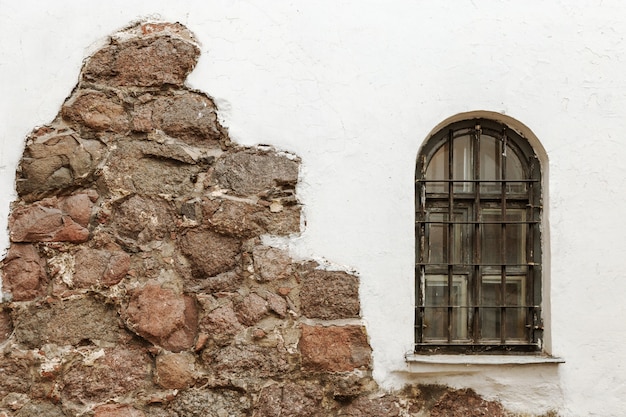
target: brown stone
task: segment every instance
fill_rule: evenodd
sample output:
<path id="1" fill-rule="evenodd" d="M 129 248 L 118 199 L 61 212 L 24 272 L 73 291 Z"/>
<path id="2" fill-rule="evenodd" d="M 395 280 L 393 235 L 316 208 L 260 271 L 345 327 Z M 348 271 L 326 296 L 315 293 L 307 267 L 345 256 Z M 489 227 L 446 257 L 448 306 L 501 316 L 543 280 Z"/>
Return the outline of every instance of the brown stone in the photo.
<path id="1" fill-rule="evenodd" d="M 265 299 L 255 293 L 252 293 L 247 296 L 239 303 L 237 305 L 237 309 L 236 313 L 240 322 L 247 326 L 251 326 L 255 324 L 268 314 L 268 305 Z"/>
<path id="2" fill-rule="evenodd" d="M 257 195 L 263 193 L 270 194 L 273 189 L 294 188 L 298 178 L 299 163 L 285 156 L 270 152 L 266 153 L 247 151 L 242 151 L 235 153 L 227 154 L 216 162 L 214 176 L 222 187 L 229 189 L 236 195 Z"/>
<path id="3" fill-rule="evenodd" d="M 188 292 L 205 293 L 228 292 L 234 292 L 242 285 L 243 277 L 236 271 L 230 271 L 211 277 L 205 277 L 201 269 L 196 271 L 197 279 L 189 279 L 185 281 L 185 291 Z"/>
<path id="4" fill-rule="evenodd" d="M 302 355 L 302 366 L 307 370 L 317 372 L 338 372 L 351 371 L 358 368 L 368 368 L 371 360 L 371 352 L 364 327 L 360 326 L 333 326 L 329 327 L 302 325 L 302 332 L 299 344 L 300 351 Z"/>
<path id="5" fill-rule="evenodd" d="M 272 281 L 287 278 L 293 274 L 295 270 L 292 260 L 286 252 L 275 248 L 263 246 L 256 246 L 252 252 L 254 261 L 254 269 L 261 281 Z"/>
<path id="6" fill-rule="evenodd" d="M 75 254 L 75 270 L 73 276 L 73 283 L 75 287 L 82 288 L 88 288 L 94 286 L 101 286 L 108 287 L 117 284 L 124 278 L 130 267 L 130 256 L 121 250 L 115 251 L 93 249 L 82 247 Z"/>
<path id="7" fill-rule="evenodd" d="M 205 389 L 188 389 L 179 394 L 171 404 L 171 408 L 176 410 L 176 417 L 183 417 L 214 416 L 219 417 L 245 417 L 249 416 L 250 400 L 246 395 L 238 391 L 223 389 Z"/>
<path id="8" fill-rule="evenodd" d="M 10 336 L 13 330 L 12 321 L 8 311 L 0 308 L 0 344 L 6 341 Z"/>
<path id="9" fill-rule="evenodd" d="M 401 408 L 397 398 L 390 396 L 386 396 L 379 398 L 370 398 L 363 396 L 358 398 L 357 398 L 341 411 L 339 415 L 349 417 L 377 417 L 382 416 L 397 417 L 401 415 Z M 449 416 L 465 416 L 465 414 L 450 414 Z"/>
<path id="10" fill-rule="evenodd" d="M 193 385 L 195 378 L 195 356 L 190 353 L 185 352 L 181 353 L 164 353 L 159 355 L 156 359 L 156 382 L 162 387 L 168 389 L 184 389 Z"/>
<path id="11" fill-rule="evenodd" d="M 192 266 L 193 275 L 197 278 L 204 278 L 214 276 L 233 269 L 236 264 L 241 245 L 240 241 L 231 237 L 221 235 L 212 231 L 204 229 L 190 229 L 179 240 L 179 244 L 182 252 L 189 260 Z"/>
<path id="12" fill-rule="evenodd" d="M 121 404 L 107 404 L 99 406 L 95 409 L 94 417 L 145 417 L 143 411 L 136 409 L 129 405 Z"/>
<path id="13" fill-rule="evenodd" d="M 236 334 L 244 328 L 239 322 L 233 309 L 230 306 L 227 305 L 216 308 L 209 313 L 201 320 L 200 328 L 211 336 L 211 338 L 221 345 L 228 343 L 232 338 Z"/>
<path id="14" fill-rule="evenodd" d="M 30 348 L 36 348 L 48 343 L 60 345 L 76 345 L 85 341 L 115 343 L 119 341 L 122 331 L 119 327 L 117 313 L 111 306 L 101 303 L 90 297 L 63 300 L 48 304 L 36 305 L 26 305 L 14 310 L 14 330 L 17 341 Z"/>
<path id="15" fill-rule="evenodd" d="M 103 169 L 102 182 L 111 193 L 134 193 L 148 195 L 178 195 L 191 193 L 194 188 L 194 179 L 200 169 L 182 147 L 173 145 L 168 146 L 150 141 L 130 141 L 120 143 L 111 152 Z"/>
<path id="16" fill-rule="evenodd" d="M 208 219 L 208 223 L 212 228 L 220 233 L 241 238 L 248 238 L 263 235 L 261 234 L 283 235 L 287 235 L 300 232 L 300 206 L 288 206 L 280 212 L 276 213 L 271 212 L 269 208 L 262 205 L 236 201 L 227 200 L 222 202 L 218 209 L 209 214 Z"/>
<path id="17" fill-rule="evenodd" d="M 68 207 L 64 202 L 68 199 L 52 197 L 30 205 L 17 206 L 11 214 L 9 221 L 10 237 L 13 242 L 65 242 L 80 243 L 86 241 L 89 236 L 89 231 L 86 227 L 85 218 L 90 218 L 92 203 L 81 205 L 74 210 L 65 211 Z M 74 197 L 82 202 L 84 202 L 82 198 Z"/>
<path id="18" fill-rule="evenodd" d="M 63 107 L 61 113 L 64 120 L 79 126 L 84 126 L 95 131 L 109 131 L 117 133 L 122 133 L 127 132 L 130 128 L 129 116 L 124 108 L 115 96 L 109 96 L 102 92 L 93 90 L 79 91 L 78 95 L 68 100 Z"/>
<path id="19" fill-rule="evenodd" d="M 12 299 L 16 301 L 21 301 L 30 300 L 40 296 L 45 295 L 46 285 L 48 280 L 45 269 L 45 262 L 40 256 L 37 250 L 33 245 L 27 244 L 19 244 L 13 243 L 10 248 L 4 261 L 3 272 L 3 286 L 5 292 L 11 293 Z"/>
<path id="20" fill-rule="evenodd" d="M 286 300 L 282 297 L 277 294 L 268 291 L 265 295 L 269 309 L 282 318 L 286 317 L 288 305 Z"/>
<path id="21" fill-rule="evenodd" d="M 463 417 L 505 417 L 508 415 L 499 403 L 487 401 L 483 399 L 470 389 L 459 390 L 447 392 L 433 406 L 430 411 L 429 417 L 465 416 Z"/>
<path id="22" fill-rule="evenodd" d="M 318 270 L 314 270 L 303 275 L 302 286 L 300 292 L 300 297 L 302 314 L 309 318 L 316 318 L 325 320 L 351 318 L 359 317 L 360 309 L 360 305 L 358 292 L 359 284 L 358 278 L 345 272 Z"/>
<path id="23" fill-rule="evenodd" d="M 217 116 L 217 110 L 212 100 L 203 94 L 189 91 L 184 91 L 170 97 L 160 97 L 154 103 L 150 103 L 154 128 L 160 129 L 170 136 L 192 144 L 215 147 L 219 144 L 217 142 L 223 135 Z"/>
<path id="24" fill-rule="evenodd" d="M 194 298 L 177 293 L 172 290 L 163 288 L 157 284 L 149 284 L 144 287 L 136 290 L 132 293 L 126 313 L 128 325 L 133 331 L 153 343 L 173 352 L 179 352 L 192 347 L 197 333 L 198 321 L 198 313 Z"/>
<path id="25" fill-rule="evenodd" d="M 39 417 L 43 416 L 48 417 L 65 417 L 66 415 L 59 406 L 48 402 L 36 401 L 31 401 L 23 406 L 16 415 L 16 417 Z"/>
<path id="26" fill-rule="evenodd" d="M 169 36 L 168 29 L 157 36 L 138 38 L 120 42 L 114 41 L 108 46 L 100 50 L 88 60 L 83 70 L 83 79 L 94 82 L 117 86 L 156 87 L 167 84 L 182 86 L 187 76 L 196 64 L 200 51 L 194 44 L 177 36 Z M 187 32 L 186 38 L 192 38 L 186 29 L 178 28 L 178 33 L 183 30 Z M 170 25 L 170 30 L 174 25 Z"/>
<path id="27" fill-rule="evenodd" d="M 253 417 L 279 417 L 283 416 L 298 417 L 311 417 L 327 415 L 321 405 L 323 396 L 323 391 L 319 385 L 300 385 L 293 383 L 288 383 L 283 386 L 276 384 L 271 385 L 262 389 L 257 402 L 254 408 Z"/>
<path id="28" fill-rule="evenodd" d="M 83 352 L 83 356 L 72 362 L 63 376 L 64 389 L 62 391 L 63 400 L 81 404 L 88 404 L 94 402 L 105 402 L 121 395 L 130 395 L 134 392 L 139 392 L 150 387 L 151 359 L 144 351 L 134 348 L 119 346 L 111 349 L 106 348 Z"/>
<path id="29" fill-rule="evenodd" d="M 32 364 L 32 360 L 26 358 L 2 354 L 0 357 L 0 381 L 0 400 L 10 393 L 28 393 L 30 390 L 33 382 L 30 367 Z"/>
<path id="30" fill-rule="evenodd" d="M 289 354 L 284 348 L 278 347 L 263 347 L 255 345 L 244 345 L 240 346 L 228 346 L 215 351 L 207 349 L 203 352 L 202 357 L 205 363 L 211 363 L 210 371 L 221 381 L 230 381 L 243 380 L 257 378 L 267 378 L 286 374 L 294 370 L 294 366 L 290 361 Z"/>
<path id="31" fill-rule="evenodd" d="M 116 204 L 114 207 L 112 215 L 113 220 L 112 225 L 125 244 L 132 244 L 133 241 L 140 245 L 154 240 L 161 240 L 167 237 L 171 231 L 175 230 L 175 212 L 173 206 L 162 198 L 134 195 Z"/>
<path id="32" fill-rule="evenodd" d="M 28 142 L 21 161 L 16 186 L 19 195 L 27 201 L 32 201 L 54 190 L 62 190 L 86 181 L 94 172 L 103 155 L 104 145 L 98 141 L 81 139 L 74 133 L 55 132 L 42 138 L 36 137 L 36 132 Z"/>

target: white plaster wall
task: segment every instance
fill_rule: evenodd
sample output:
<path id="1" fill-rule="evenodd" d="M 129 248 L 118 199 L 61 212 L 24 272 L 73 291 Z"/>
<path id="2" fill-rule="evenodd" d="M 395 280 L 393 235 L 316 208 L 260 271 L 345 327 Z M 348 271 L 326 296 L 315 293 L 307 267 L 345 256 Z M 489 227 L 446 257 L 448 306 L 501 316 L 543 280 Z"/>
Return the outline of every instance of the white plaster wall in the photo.
<path id="1" fill-rule="evenodd" d="M 299 194 L 305 206 L 307 229 L 289 245 L 295 255 L 324 257 L 337 264 L 357 270 L 361 277 L 362 310 L 374 350 L 374 375 L 385 388 L 397 388 L 408 382 L 438 382 L 475 388 L 482 395 L 500 400 L 511 409 L 542 412 L 555 407 L 564 416 L 623 416 L 626 411 L 626 281 L 625 276 L 626 184 L 626 5 L 620 0 L 593 2 L 566 0 L 543 1 L 463 0 L 440 2 L 408 0 L 320 0 L 313 2 L 252 0 L 145 1 L 109 0 L 105 2 L 0 0 L 0 231 L 0 247 L 7 247 L 6 220 L 10 201 L 14 199 L 13 180 L 25 137 L 33 127 L 50 122 L 75 84 L 82 60 L 102 43 L 108 34 L 141 17 L 158 17 L 187 24 L 202 43 L 203 55 L 188 84 L 216 97 L 232 137 L 246 145 L 266 143 L 297 153 L 303 161 Z M 542 142 L 549 159 L 549 281 L 552 352 L 568 361 L 562 365 L 472 367 L 461 373 L 443 367 L 429 368 L 429 374 L 410 372 L 403 356 L 412 346 L 413 238 L 413 175 L 415 154 L 428 133 L 443 120 L 460 112 L 486 110 L 505 113 L 527 125 Z"/>

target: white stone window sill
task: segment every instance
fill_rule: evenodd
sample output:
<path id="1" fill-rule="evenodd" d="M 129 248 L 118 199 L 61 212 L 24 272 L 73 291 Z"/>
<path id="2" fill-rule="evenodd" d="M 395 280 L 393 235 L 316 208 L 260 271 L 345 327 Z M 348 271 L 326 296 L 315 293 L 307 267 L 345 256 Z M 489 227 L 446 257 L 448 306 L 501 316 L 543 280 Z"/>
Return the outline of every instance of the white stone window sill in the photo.
<path id="1" fill-rule="evenodd" d="M 452 355 L 441 354 L 433 355 L 406 354 L 406 360 L 409 364 L 424 365 L 521 365 L 530 365 L 553 364 L 565 363 L 565 359 L 546 355 L 462 355 L 464 354 Z"/>

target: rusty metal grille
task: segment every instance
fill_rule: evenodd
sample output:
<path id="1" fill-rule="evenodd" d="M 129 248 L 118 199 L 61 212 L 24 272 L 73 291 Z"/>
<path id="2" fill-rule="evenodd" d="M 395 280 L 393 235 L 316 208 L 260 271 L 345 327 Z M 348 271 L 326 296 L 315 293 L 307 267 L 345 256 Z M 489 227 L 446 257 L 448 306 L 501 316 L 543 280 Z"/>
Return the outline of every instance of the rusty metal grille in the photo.
<path id="1" fill-rule="evenodd" d="M 475 119 L 452 124 L 432 136 L 422 149 L 417 161 L 415 186 L 416 208 L 415 234 L 416 238 L 416 264 L 415 351 L 423 353 L 452 352 L 476 353 L 529 352 L 541 350 L 542 336 L 541 301 L 541 171 L 536 155 L 527 140 L 505 125 L 491 120 Z"/>

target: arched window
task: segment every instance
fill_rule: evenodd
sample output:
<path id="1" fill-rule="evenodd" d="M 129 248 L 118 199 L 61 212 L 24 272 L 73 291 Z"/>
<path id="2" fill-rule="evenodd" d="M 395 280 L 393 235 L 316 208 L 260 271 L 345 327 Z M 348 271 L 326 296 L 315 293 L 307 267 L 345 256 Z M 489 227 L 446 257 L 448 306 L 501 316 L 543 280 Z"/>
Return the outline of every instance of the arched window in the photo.
<path id="1" fill-rule="evenodd" d="M 416 285 L 415 352 L 477 352 L 540 352 L 542 341 L 541 296 L 541 178 L 540 165 L 534 150 L 526 139 L 505 124 L 487 119 L 473 119 L 452 123 L 432 135 L 423 146 L 417 159 L 415 189 L 416 203 Z"/>

